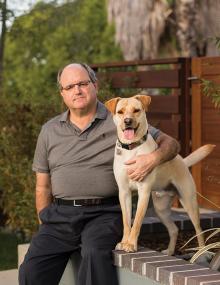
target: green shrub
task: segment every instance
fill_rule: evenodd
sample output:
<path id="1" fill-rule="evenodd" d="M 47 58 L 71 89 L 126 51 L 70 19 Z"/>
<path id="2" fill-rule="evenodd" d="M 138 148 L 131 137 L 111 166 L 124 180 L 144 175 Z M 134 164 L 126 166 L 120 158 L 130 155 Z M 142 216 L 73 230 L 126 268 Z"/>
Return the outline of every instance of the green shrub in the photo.
<path id="1" fill-rule="evenodd" d="M 7 222 L 13 230 L 22 231 L 27 237 L 35 231 L 37 223 L 35 204 L 35 176 L 31 168 L 36 142 L 41 126 L 46 120 L 54 116 L 58 112 L 53 106 L 41 105 L 27 105 L 11 104 L 1 104 L 0 107 L 3 115 L 0 119 L 0 170 L 1 174 L 0 181 L 0 189 L 2 189 L 0 205 L 7 217 Z"/>

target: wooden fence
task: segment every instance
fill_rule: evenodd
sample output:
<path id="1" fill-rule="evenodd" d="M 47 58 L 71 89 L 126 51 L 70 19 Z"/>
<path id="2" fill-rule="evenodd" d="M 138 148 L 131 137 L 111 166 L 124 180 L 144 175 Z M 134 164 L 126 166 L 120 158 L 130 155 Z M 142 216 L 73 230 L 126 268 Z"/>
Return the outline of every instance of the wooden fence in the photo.
<path id="1" fill-rule="evenodd" d="M 210 99 L 204 96 L 202 90 L 201 79 L 205 79 L 220 84 L 220 57 L 211 58 L 205 57 L 203 58 L 192 58 L 192 77 L 196 78 L 192 82 L 192 148 L 193 150 L 204 144 L 211 143 L 216 145 L 215 150 L 203 161 L 192 168 L 192 172 L 197 185 L 198 191 L 214 203 L 218 205 L 220 210 L 220 109 L 216 109 Z M 207 208 L 217 208 L 204 199 L 200 199 L 200 204 Z"/>
<path id="2" fill-rule="evenodd" d="M 123 89 L 135 90 L 138 88 L 147 89 L 149 96 L 156 90 L 160 92 L 166 90 L 167 95 L 156 95 L 152 96 L 152 101 L 148 115 L 148 119 L 151 124 L 179 140 L 181 147 L 181 155 L 185 156 L 193 150 L 206 143 L 212 143 L 218 145 L 213 153 L 205 160 L 191 169 L 197 186 L 197 190 L 203 195 L 220 206 L 220 132 L 217 127 L 220 127 L 220 112 L 213 105 L 208 98 L 202 95 L 200 78 L 211 80 L 220 84 L 220 58 L 181 58 L 172 58 L 174 59 L 150 60 L 111 63 L 105 64 L 98 64 L 91 66 L 95 69 L 100 80 L 107 80 L 115 91 Z M 216 208 L 205 200 L 200 198 L 200 205 L 209 208 Z"/>
<path id="3" fill-rule="evenodd" d="M 107 80 L 115 90 L 123 88 L 135 89 L 139 88 L 148 90 L 150 96 L 154 89 L 168 91 L 168 96 L 158 95 L 152 96 L 152 102 L 149 109 L 148 119 L 151 124 L 179 140 L 181 144 L 181 153 L 183 156 L 187 155 L 190 151 L 190 87 L 188 79 L 190 75 L 190 59 L 186 58 L 172 58 L 174 59 L 151 60 L 123 62 L 92 65 L 93 69 L 95 69 L 100 80 Z"/>

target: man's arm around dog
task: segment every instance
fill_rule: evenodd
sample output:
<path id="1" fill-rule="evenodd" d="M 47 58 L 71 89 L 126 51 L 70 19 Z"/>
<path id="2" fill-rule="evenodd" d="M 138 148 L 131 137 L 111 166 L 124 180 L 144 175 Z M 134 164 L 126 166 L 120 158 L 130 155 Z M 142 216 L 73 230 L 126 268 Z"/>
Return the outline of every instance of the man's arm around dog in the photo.
<path id="1" fill-rule="evenodd" d="M 158 143 L 158 148 L 153 152 L 149 154 L 145 154 L 136 156 L 125 163 L 128 167 L 127 171 L 130 178 L 135 181 L 142 181 L 146 175 L 150 173 L 155 167 L 164 162 L 173 159 L 178 153 L 180 149 L 180 146 L 178 142 L 173 138 L 163 133 L 161 133 L 156 140 L 157 145 Z"/>

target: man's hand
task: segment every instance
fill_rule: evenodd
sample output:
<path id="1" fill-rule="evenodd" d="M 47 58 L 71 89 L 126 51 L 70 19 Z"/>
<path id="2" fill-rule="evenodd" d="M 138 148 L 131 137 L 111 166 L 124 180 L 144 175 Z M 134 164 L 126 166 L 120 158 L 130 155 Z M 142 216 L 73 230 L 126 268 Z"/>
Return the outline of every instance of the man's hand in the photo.
<path id="1" fill-rule="evenodd" d="M 47 173 L 36 173 L 36 206 L 38 217 L 39 222 L 41 225 L 41 221 L 39 217 L 39 212 L 46 207 L 52 202 L 52 193 L 50 175 Z"/>
<path id="2" fill-rule="evenodd" d="M 180 149 L 179 143 L 173 138 L 163 133 L 161 133 L 156 140 L 157 145 L 158 143 L 158 148 L 150 154 L 138 155 L 129 160 L 125 162 L 125 165 L 128 165 L 127 171 L 129 178 L 135 181 L 139 182 L 143 180 L 145 176 L 149 174 L 155 167 L 162 163 L 170 160 L 174 158 L 178 153 Z"/>
<path id="3" fill-rule="evenodd" d="M 154 168 L 155 167 L 160 163 L 160 159 L 156 152 L 151 152 L 153 153 L 147 154 L 139 155 L 125 162 L 125 165 L 128 165 L 127 170 L 128 175 L 130 179 L 134 180 L 139 182 L 143 180 L 145 176 L 149 174 Z"/>

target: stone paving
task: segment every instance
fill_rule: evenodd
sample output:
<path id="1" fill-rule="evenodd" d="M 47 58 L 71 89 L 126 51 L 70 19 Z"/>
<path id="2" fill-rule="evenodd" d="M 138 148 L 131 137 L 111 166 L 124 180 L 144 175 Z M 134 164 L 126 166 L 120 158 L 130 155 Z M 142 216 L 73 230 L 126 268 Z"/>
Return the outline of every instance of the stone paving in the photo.
<path id="1" fill-rule="evenodd" d="M 10 269 L 12 270 L 0 271 L 0 285 L 18 285 L 18 270 L 16 269 Z"/>

